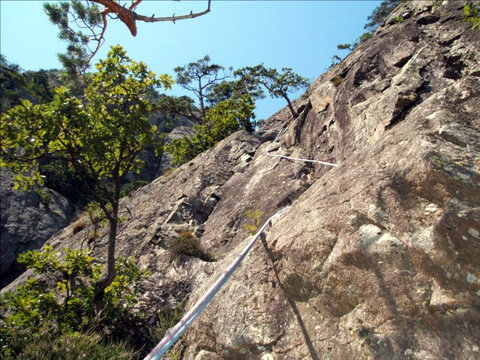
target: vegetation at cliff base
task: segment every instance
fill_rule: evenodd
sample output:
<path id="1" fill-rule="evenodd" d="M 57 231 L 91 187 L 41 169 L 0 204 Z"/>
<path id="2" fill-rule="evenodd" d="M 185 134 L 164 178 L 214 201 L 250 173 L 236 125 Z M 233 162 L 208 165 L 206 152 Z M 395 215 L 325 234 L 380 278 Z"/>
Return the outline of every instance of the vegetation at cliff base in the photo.
<path id="1" fill-rule="evenodd" d="M 46 246 L 42 251 L 29 251 L 20 255 L 18 261 L 23 263 L 41 277 L 30 278 L 13 292 L 7 292 L 1 296 L 2 318 L 0 329 L 1 353 L 3 358 L 40 358 L 44 356 L 50 358 L 63 347 L 67 347 L 77 355 L 106 353 L 119 354 L 127 352 L 124 348 L 100 343 L 95 346 L 92 339 L 100 340 L 98 334 L 103 334 L 104 339 L 134 339 L 131 332 L 144 320 L 132 311 L 132 307 L 137 303 L 140 292 L 140 284 L 149 273 L 139 270 L 132 259 L 116 259 L 116 275 L 113 282 L 106 289 L 100 316 L 95 308 L 95 285 L 100 278 L 103 267 L 95 262 L 91 251 L 74 250 L 65 247 L 62 258 L 51 246 Z M 55 344 L 56 350 L 37 345 L 41 343 Z M 65 346 L 74 339 L 80 340 L 77 345 Z"/>

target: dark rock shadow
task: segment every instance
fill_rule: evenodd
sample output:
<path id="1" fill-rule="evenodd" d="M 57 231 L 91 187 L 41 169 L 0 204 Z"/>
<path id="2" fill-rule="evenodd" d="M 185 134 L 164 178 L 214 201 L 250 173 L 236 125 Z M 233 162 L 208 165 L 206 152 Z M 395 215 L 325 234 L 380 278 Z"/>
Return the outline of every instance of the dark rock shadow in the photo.
<path id="1" fill-rule="evenodd" d="M 315 349 L 312 341 L 309 334 L 298 308 L 295 302 L 288 294 L 281 280 L 280 279 L 278 270 L 275 264 L 275 258 L 272 252 L 268 246 L 265 235 L 261 234 L 260 238 L 265 249 L 271 262 L 272 268 L 274 272 L 277 281 L 283 293 L 285 298 L 290 306 L 301 329 L 304 338 L 311 357 L 314 360 L 319 360 L 319 357 Z"/>

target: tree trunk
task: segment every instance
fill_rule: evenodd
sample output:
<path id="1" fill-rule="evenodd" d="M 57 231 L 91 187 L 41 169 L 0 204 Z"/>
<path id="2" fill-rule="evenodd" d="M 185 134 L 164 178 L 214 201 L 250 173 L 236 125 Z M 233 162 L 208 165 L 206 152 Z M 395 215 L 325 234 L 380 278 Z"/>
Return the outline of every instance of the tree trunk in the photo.
<path id="1" fill-rule="evenodd" d="M 108 239 L 107 262 L 106 272 L 99 280 L 95 285 L 94 306 L 94 310 L 96 314 L 99 314 L 102 310 L 104 302 L 105 289 L 112 283 L 116 276 L 115 262 L 116 262 L 115 254 L 116 238 L 117 236 L 119 200 L 111 207 L 113 207 L 111 215 L 111 218 L 109 218 L 109 235 Z"/>
<path id="2" fill-rule="evenodd" d="M 200 105 L 202 117 L 202 125 L 203 123 L 203 119 L 205 116 L 205 109 L 203 93 L 202 88 L 201 78 L 200 77 L 198 81 L 199 83 L 199 92 L 198 94 Z"/>
<path id="3" fill-rule="evenodd" d="M 294 110 L 293 105 L 292 105 L 290 100 L 287 95 L 283 95 L 284 99 L 287 101 L 288 107 L 294 119 L 296 119 L 298 117 L 298 113 Z"/>

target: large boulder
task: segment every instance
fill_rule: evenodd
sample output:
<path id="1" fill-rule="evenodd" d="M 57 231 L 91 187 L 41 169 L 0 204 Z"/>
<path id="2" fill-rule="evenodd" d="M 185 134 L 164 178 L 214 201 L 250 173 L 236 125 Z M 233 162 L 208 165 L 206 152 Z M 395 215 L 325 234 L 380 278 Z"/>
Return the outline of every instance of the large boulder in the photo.
<path id="1" fill-rule="evenodd" d="M 43 187 L 39 187 L 31 191 L 23 191 L 13 190 L 13 175 L 9 170 L 0 169 L 0 196 L 1 200 L 0 245 L 1 249 L 0 266 L 1 288 L 5 286 L 17 277 L 24 269 L 16 260 L 19 254 L 29 250 L 40 249 L 43 245 L 54 233 L 67 226 L 76 214 L 73 204 L 62 195 L 50 189 Z"/>

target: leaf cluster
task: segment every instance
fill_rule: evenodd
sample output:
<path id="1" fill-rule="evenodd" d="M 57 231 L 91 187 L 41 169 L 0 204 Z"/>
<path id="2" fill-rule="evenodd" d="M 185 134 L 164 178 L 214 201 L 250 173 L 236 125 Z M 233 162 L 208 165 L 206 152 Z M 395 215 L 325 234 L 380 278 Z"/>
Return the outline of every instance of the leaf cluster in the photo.
<path id="1" fill-rule="evenodd" d="M 292 68 L 282 68 L 281 71 L 271 68 L 267 68 L 262 64 L 252 67 L 245 67 L 235 71 L 233 74 L 240 77 L 240 82 L 247 88 L 253 89 L 254 88 L 258 89 L 259 85 L 263 85 L 273 99 L 274 98 L 287 97 L 287 93 L 292 93 L 305 88 L 309 85 L 309 80 L 293 72 Z"/>
<path id="2" fill-rule="evenodd" d="M 261 217 L 264 213 L 258 210 L 247 210 L 245 214 L 246 214 L 247 218 L 253 220 L 253 224 L 243 224 L 243 226 L 251 236 L 256 235 L 260 227 L 260 223 Z"/>
<path id="3" fill-rule="evenodd" d="M 94 316 L 93 302 L 95 283 L 100 277 L 102 266 L 95 263 L 90 251 L 84 251 L 64 248 L 62 260 L 51 246 L 46 246 L 43 251 L 29 251 L 20 255 L 18 261 L 25 264 L 39 276 L 29 279 L 14 292 L 7 292 L 1 296 L 2 314 L 2 324 L 0 328 L 2 355 L 20 355 L 31 336 L 39 336 L 47 323 L 51 327 L 49 331 L 57 336 L 79 332 L 85 333 L 91 330 L 101 330 L 105 333 L 121 332 L 124 324 L 132 319 L 131 307 L 137 302 L 140 291 L 140 284 L 149 274 L 140 270 L 131 259 L 120 259 L 117 263 L 117 275 L 114 281 L 106 290 L 106 296 L 101 317 Z"/>
<path id="4" fill-rule="evenodd" d="M 173 139 L 171 143 L 165 149 L 173 155 L 173 163 L 179 165 L 189 161 L 202 152 L 212 147 L 221 140 L 233 133 L 239 130 L 253 131 L 254 125 L 252 122 L 254 115 L 253 111 L 255 107 L 253 102 L 249 95 L 245 94 L 238 98 L 233 97 L 219 102 L 215 107 L 207 110 L 203 124 L 194 125 L 195 135 L 189 137 L 185 136 L 180 139 Z"/>
<path id="5" fill-rule="evenodd" d="M 57 3 L 44 3 L 44 9 L 50 21 L 59 28 L 58 38 L 67 42 L 67 52 L 63 54 L 59 54 L 59 59 L 70 79 L 74 80 L 87 69 L 95 48 L 98 49 L 103 43 L 102 31 L 103 29 L 103 20 L 100 9 L 96 4 L 89 1 L 72 0 L 70 1 L 61 1 Z M 91 48 L 92 42 L 97 43 Z"/>
<path id="6" fill-rule="evenodd" d="M 463 20 L 472 24 L 471 30 L 472 29 L 480 28 L 480 11 L 472 1 L 471 1 L 467 3 L 463 9 L 463 13 L 464 15 Z"/>
<path id="7" fill-rule="evenodd" d="M 176 83 L 178 84 L 187 90 L 193 92 L 198 99 L 200 104 L 201 115 L 205 116 L 206 109 L 205 104 L 205 100 L 208 99 L 208 93 L 219 83 L 229 77 L 229 74 L 225 72 L 225 68 L 220 65 L 211 63 L 211 59 L 207 54 L 203 58 L 185 65 L 174 68 L 176 75 Z"/>
<path id="8" fill-rule="evenodd" d="M 286 100 L 293 117 L 296 118 L 298 115 L 295 110 L 288 95 L 289 94 L 308 87 L 310 83 L 308 79 L 301 76 L 293 72 L 292 68 L 282 68 L 280 72 L 277 69 L 267 68 L 262 64 L 252 67 L 246 67 L 239 69 L 234 72 L 234 75 L 240 78 L 239 82 L 243 85 L 243 88 L 252 91 L 256 90 L 257 92 L 261 91 L 260 86 L 264 87 L 272 98 L 282 98 Z"/>
<path id="9" fill-rule="evenodd" d="M 39 173 L 38 162 L 40 158 L 64 159 L 82 179 L 84 187 L 91 188 L 92 196 L 102 204 L 112 200 L 112 189 L 105 183 L 112 182 L 120 186 L 122 181 L 130 171 L 138 171 L 143 163 L 137 157 L 138 153 L 147 147 L 158 143 L 157 130 L 149 124 L 148 117 L 151 107 L 144 94 L 153 88 L 160 86 L 170 88 L 173 81 L 167 74 L 158 78 L 144 63 L 131 61 L 120 46 L 114 46 L 106 59 L 99 62 L 97 69 L 85 91 L 83 99 L 75 98 L 64 88 L 57 88 L 52 103 L 34 105 L 26 100 L 3 115 L 0 126 L 1 144 L 1 166 L 9 168 L 20 176 L 16 178 L 22 187 L 30 187 L 36 182 L 42 183 L 43 179 Z M 93 180 L 94 187 L 89 186 Z M 161 150 L 159 145 L 155 150 Z"/>

